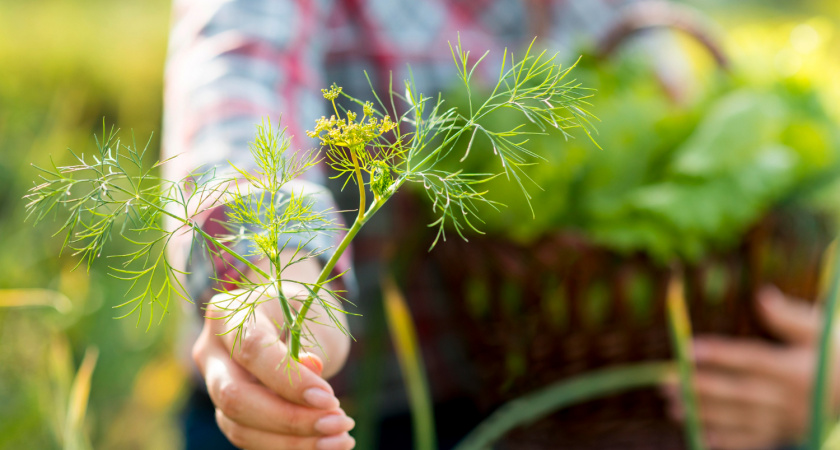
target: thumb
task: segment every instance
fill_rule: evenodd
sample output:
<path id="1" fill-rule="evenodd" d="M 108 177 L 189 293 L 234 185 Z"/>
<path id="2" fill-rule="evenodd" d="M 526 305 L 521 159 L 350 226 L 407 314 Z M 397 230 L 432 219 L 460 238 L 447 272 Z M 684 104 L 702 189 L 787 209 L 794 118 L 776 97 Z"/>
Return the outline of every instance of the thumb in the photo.
<path id="1" fill-rule="evenodd" d="M 323 363 L 321 359 L 316 355 L 312 353 L 306 352 L 302 352 L 300 356 L 300 363 L 309 369 L 313 372 L 320 377 L 322 373 L 323 369 Z"/>
<path id="2" fill-rule="evenodd" d="M 816 308 L 802 300 L 789 298 L 774 286 L 766 286 L 760 290 L 757 297 L 759 314 L 772 333 L 785 342 L 796 344 L 810 344 L 817 340 L 821 326 L 821 315 Z"/>

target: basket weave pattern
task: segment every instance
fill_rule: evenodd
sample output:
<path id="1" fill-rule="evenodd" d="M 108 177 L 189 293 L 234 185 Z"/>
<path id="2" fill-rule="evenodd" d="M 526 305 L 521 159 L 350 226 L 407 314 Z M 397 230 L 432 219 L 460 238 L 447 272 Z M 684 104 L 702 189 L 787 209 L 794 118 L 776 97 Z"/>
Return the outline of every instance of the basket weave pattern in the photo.
<path id="1" fill-rule="evenodd" d="M 672 358 L 665 315 L 665 292 L 673 269 L 640 255 L 623 255 L 588 242 L 578 235 L 562 232 L 547 236 L 532 245 L 520 245 L 493 237 L 471 238 L 469 242 L 449 238 L 430 254 L 444 283 L 461 327 L 460 334 L 477 369 L 480 397 L 475 400 L 486 410 L 545 385 L 597 368 Z M 686 293 L 695 334 L 711 333 L 772 340 L 755 313 L 752 300 L 760 287 L 772 282 L 787 294 L 814 302 L 819 292 L 819 267 L 830 237 L 823 221 L 815 217 L 780 212 L 768 215 L 746 235 L 741 244 L 730 251 L 714 254 L 697 263 L 684 266 Z M 653 389 L 632 392 L 575 406 L 509 435 L 509 448 L 683 448 L 680 429 L 666 420 L 661 399 Z"/>

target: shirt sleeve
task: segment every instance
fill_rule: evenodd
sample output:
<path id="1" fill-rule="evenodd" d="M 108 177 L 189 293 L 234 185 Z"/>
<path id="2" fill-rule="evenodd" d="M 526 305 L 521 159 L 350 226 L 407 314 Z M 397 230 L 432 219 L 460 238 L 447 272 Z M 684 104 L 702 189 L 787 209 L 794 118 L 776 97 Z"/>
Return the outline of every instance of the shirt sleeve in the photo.
<path id="1" fill-rule="evenodd" d="M 268 119 L 275 123 L 282 118 L 280 124 L 291 138 L 290 150 L 313 148 L 316 144 L 305 136 L 305 128 L 323 114 L 324 101 L 320 93 L 323 82 L 324 43 L 322 38 L 328 2 L 300 0 L 175 0 L 165 77 L 163 158 L 177 156 L 164 166 L 165 178 L 173 180 L 181 179 L 198 170 L 214 169 L 218 175 L 232 172 L 231 163 L 245 170 L 255 168 L 248 149 L 256 131 L 256 126 Z M 169 254 L 175 266 L 187 269 L 186 288 L 191 297 L 199 302 L 208 300 L 218 286 L 213 280 L 222 280 L 242 269 L 234 259 L 212 259 L 187 236 L 177 236 L 178 240 L 171 242 Z M 333 198 L 326 188 L 323 167 L 316 167 L 288 186 L 288 192 L 307 190 L 319 210 L 335 209 Z M 297 236 L 308 250 L 320 252 L 319 258 L 329 259 L 340 236 Z M 224 233 L 217 224 L 227 216 L 223 205 L 203 213 L 196 221 L 210 234 Z M 348 270 L 350 258 L 347 251 L 335 269 L 339 273 Z"/>

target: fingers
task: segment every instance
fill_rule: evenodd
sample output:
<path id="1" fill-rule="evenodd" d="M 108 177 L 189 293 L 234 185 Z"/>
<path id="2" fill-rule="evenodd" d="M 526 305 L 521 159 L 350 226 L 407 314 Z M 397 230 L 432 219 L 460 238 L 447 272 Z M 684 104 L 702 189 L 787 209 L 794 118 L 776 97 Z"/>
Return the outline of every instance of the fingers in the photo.
<path id="1" fill-rule="evenodd" d="M 743 429 L 748 428 L 752 418 L 745 413 L 751 409 L 751 405 L 729 400 L 724 400 L 697 394 L 698 409 L 698 417 L 704 429 L 711 427 L 729 429 Z M 668 414 L 674 421 L 683 421 L 685 417 L 685 410 L 682 403 L 681 393 L 677 385 L 665 385 L 661 390 L 668 403 Z"/>
<path id="2" fill-rule="evenodd" d="M 735 401 L 722 400 L 698 394 L 698 413 L 704 440 L 709 448 L 731 450 L 764 448 L 779 444 L 784 440 L 782 431 L 779 422 L 784 415 L 784 408 L 774 408 Z M 669 402 L 668 415 L 675 421 L 683 421 L 685 412 L 675 385 L 671 385 L 662 390 Z"/>
<path id="3" fill-rule="evenodd" d="M 208 317 L 206 324 L 212 334 L 217 336 L 223 345 L 227 354 L 247 372 L 251 374 L 261 383 L 284 399 L 299 405 L 325 410 L 331 410 L 339 407 L 339 403 L 330 385 L 316 372 L 321 362 L 313 355 L 307 355 L 307 363 L 287 365 L 289 356 L 286 345 L 280 340 L 276 325 L 258 307 L 249 324 L 245 326 L 242 334 L 238 336 L 233 332 L 227 332 L 229 328 L 224 319 L 218 319 L 224 314 L 212 308 L 208 309 Z"/>
<path id="4" fill-rule="evenodd" d="M 693 349 L 694 360 L 698 366 L 709 366 L 719 369 L 723 369 L 745 373 L 753 373 L 774 376 L 778 376 L 788 372 L 786 358 L 780 357 L 784 350 L 770 344 L 752 340 L 735 339 L 713 336 L 694 338 Z"/>
<path id="5" fill-rule="evenodd" d="M 704 439 L 707 446 L 713 449 L 724 450 L 753 450 L 761 448 L 772 448 L 775 444 L 772 439 L 755 430 L 711 430 L 704 433 Z"/>
<path id="6" fill-rule="evenodd" d="M 723 366 L 698 365 L 694 377 L 694 388 L 697 400 L 697 413 L 708 445 L 712 448 L 729 450 L 762 448 L 783 443 L 796 434 L 791 431 L 800 420 L 795 398 L 800 396 L 792 395 L 790 381 L 782 377 L 769 377 L 761 371 L 733 370 L 731 365 Z M 661 389 L 668 402 L 668 413 L 676 421 L 684 420 L 685 412 L 677 381 L 672 380 Z"/>
<path id="7" fill-rule="evenodd" d="M 698 413 L 708 445 L 712 448 L 730 450 L 764 448 L 794 441 L 802 435 L 807 423 L 808 411 L 803 399 L 807 399 L 813 366 L 813 346 L 820 328 L 819 314 L 803 303 L 790 300 L 775 288 L 762 289 L 757 298 L 760 313 L 767 326 L 781 338 L 793 345 L 781 346 L 754 340 L 710 336 L 695 338 L 693 347 L 696 369 L 693 386 L 697 395 Z M 681 421 L 685 413 L 676 384 L 662 388 L 669 402 L 669 415 Z"/>
<path id="8" fill-rule="evenodd" d="M 207 384 L 208 393 L 216 406 L 226 417 L 243 427 L 270 432 L 302 436 L 332 435 L 348 431 L 353 428 L 354 422 L 339 409 L 325 410 L 306 407 L 284 400 L 256 381 L 254 377 L 233 361 L 217 337 L 205 332 L 197 344 L 196 359 Z"/>
<path id="9" fill-rule="evenodd" d="M 766 419 L 765 414 L 756 414 L 756 412 L 766 411 L 770 412 L 777 411 L 783 411 L 784 404 L 778 404 L 774 407 L 761 403 L 755 403 L 745 402 L 740 399 L 714 397 L 698 392 L 697 398 L 699 419 L 704 426 L 731 429 L 749 429 Z M 674 420 L 681 421 L 685 418 L 685 414 L 680 393 L 676 386 L 669 386 L 661 391 L 668 402 L 668 413 Z"/>
<path id="10" fill-rule="evenodd" d="M 777 287 L 769 286 L 762 289 L 757 296 L 758 302 L 758 310 L 764 322 L 776 336 L 787 342 L 797 344 L 812 344 L 817 340 L 821 326 L 821 320 L 819 310 L 801 300 L 789 299 Z"/>
<path id="11" fill-rule="evenodd" d="M 755 414 L 745 414 L 744 410 L 784 411 L 789 405 L 788 391 L 782 381 L 754 373 L 737 372 L 706 367 L 698 367 L 694 375 L 694 386 L 701 418 L 705 423 L 718 424 L 731 424 L 736 427 L 745 422 L 740 419 L 755 419 Z M 678 419 L 682 418 L 681 394 L 677 381 L 673 380 L 662 386 L 661 391 L 668 401 L 672 415 Z"/>
<path id="12" fill-rule="evenodd" d="M 221 430 L 234 446 L 251 450 L 276 449 L 299 450 L 351 450 L 355 445 L 354 439 L 345 432 L 337 435 L 324 437 L 308 437 L 284 435 L 254 429 L 243 426 L 227 417 L 221 410 L 216 409 L 216 419 Z"/>
<path id="13" fill-rule="evenodd" d="M 227 417 L 245 427 L 277 433 L 304 436 L 311 436 L 340 433 L 352 429 L 353 420 L 345 416 L 341 410 L 334 410 L 327 414 L 322 410 L 301 406 L 284 400 L 263 386 L 247 380 L 247 373 L 228 360 L 224 353 L 215 357 L 209 363 L 206 377 L 208 392 L 213 402 Z M 328 416 L 330 420 L 320 421 Z"/>
<path id="14" fill-rule="evenodd" d="M 695 374 L 695 390 L 701 402 L 738 405 L 772 408 L 783 408 L 786 403 L 785 393 L 774 382 L 758 377 L 735 375 L 718 371 L 698 370 Z"/>
<path id="15" fill-rule="evenodd" d="M 727 450 L 739 450 L 767 448 L 775 448 L 790 442 L 780 430 L 780 421 L 784 419 L 784 410 L 770 410 L 758 408 L 746 408 L 741 411 L 744 417 L 751 418 L 751 420 L 743 420 L 737 428 L 728 423 L 721 425 L 710 423 L 704 427 L 703 437 L 708 446 L 714 449 Z"/>
<path id="16" fill-rule="evenodd" d="M 751 408 L 745 406 L 734 402 L 722 401 L 709 398 L 698 398 L 699 406 L 699 417 L 704 429 L 738 431 L 748 430 L 753 426 L 752 421 L 748 414 L 751 412 Z"/>

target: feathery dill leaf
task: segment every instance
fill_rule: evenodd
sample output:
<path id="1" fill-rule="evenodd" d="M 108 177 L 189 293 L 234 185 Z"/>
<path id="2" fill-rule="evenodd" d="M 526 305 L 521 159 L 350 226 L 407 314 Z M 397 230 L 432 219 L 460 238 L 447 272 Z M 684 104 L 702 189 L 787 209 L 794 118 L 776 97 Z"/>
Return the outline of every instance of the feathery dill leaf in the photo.
<path id="1" fill-rule="evenodd" d="M 318 344 L 307 323 L 328 323 L 348 333 L 337 315 L 346 314 L 344 293 L 328 286 L 344 274 L 333 274 L 335 265 L 364 224 L 406 183 L 420 183 L 431 200 L 437 219 L 429 225 L 438 229 L 432 248 L 451 228 L 465 240 L 470 232 L 480 232 L 477 203 L 495 205 L 482 185 L 496 176 L 504 176 L 517 185 L 530 205 L 529 185 L 523 167 L 542 159 L 527 148 L 528 134 L 520 128 L 527 121 L 536 124 L 541 132 L 567 139 L 576 128 L 591 139 L 594 128 L 585 108 L 590 92 L 567 78 L 573 66 L 563 69 L 551 55 L 532 53 L 533 42 L 519 61 L 505 50 L 496 84 L 488 96 L 473 98 L 474 77 L 487 52 L 473 62 L 459 41 L 450 51 L 469 100 L 466 111 L 446 106 L 443 96 L 428 97 L 418 91 L 413 79 L 405 80 L 401 94 L 391 85 L 385 101 L 373 90 L 378 107 L 350 96 L 335 84 L 322 92 L 333 108 L 330 118 L 321 117 L 307 134 L 321 143 L 325 156 L 313 151 L 289 151 L 290 141 L 284 130 L 267 123 L 259 125 L 250 150 L 256 170 L 233 167 L 236 176 L 222 176 L 214 168 L 176 181 L 160 179 L 155 170 L 161 163 L 146 168 L 142 162 L 149 145 L 122 144 L 113 128 L 97 142 L 98 153 L 91 158 L 76 156 L 78 165 L 41 168 L 40 182 L 27 194 L 29 217 L 38 224 L 58 209 L 68 210 L 67 216 L 57 233 L 64 236 L 64 245 L 89 265 L 101 255 L 105 244 L 116 236 L 126 240 L 133 250 L 113 257 L 112 273 L 130 283 L 125 317 L 136 313 L 139 321 L 148 306 L 150 325 L 158 307 L 165 316 L 172 295 L 190 300 L 179 275 L 185 275 L 170 264 L 164 249 L 177 233 L 192 233 L 196 244 L 212 262 L 232 258 L 245 265 L 236 279 L 216 280 L 234 284 L 228 296 L 217 296 L 214 305 L 239 343 L 259 304 L 277 299 L 283 310 L 283 324 L 277 323 L 289 346 L 292 360 L 298 360 L 301 349 Z M 311 193 L 291 187 L 294 180 L 323 160 L 346 184 L 355 183 L 360 192 L 356 220 L 346 230 L 337 223 L 335 210 L 318 211 Z M 480 147 L 500 162 L 497 173 L 468 173 L 447 170 L 437 164 L 449 155 L 461 139 L 469 139 L 465 156 Z M 283 272 L 290 266 L 312 258 L 329 256 L 316 281 L 287 279 Z M 223 204 L 227 207 L 224 236 L 210 236 L 195 221 L 200 213 Z M 484 127 L 481 120 L 500 109 L 511 109 L 521 114 L 521 121 L 501 130 Z M 313 248 L 317 235 L 344 231 L 343 240 L 333 249 Z M 301 286 L 307 297 L 297 303 L 285 297 L 284 282 Z M 336 101 L 340 96 L 361 111 L 340 108 Z M 324 319 L 310 312 L 316 302 L 327 313 Z M 241 242 L 249 242 L 248 251 L 235 250 Z M 267 259 L 267 272 L 255 263 Z M 178 225 L 163 227 L 164 218 Z M 281 253 L 294 256 L 283 261 Z"/>

